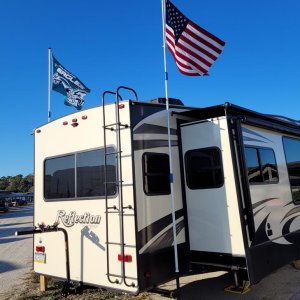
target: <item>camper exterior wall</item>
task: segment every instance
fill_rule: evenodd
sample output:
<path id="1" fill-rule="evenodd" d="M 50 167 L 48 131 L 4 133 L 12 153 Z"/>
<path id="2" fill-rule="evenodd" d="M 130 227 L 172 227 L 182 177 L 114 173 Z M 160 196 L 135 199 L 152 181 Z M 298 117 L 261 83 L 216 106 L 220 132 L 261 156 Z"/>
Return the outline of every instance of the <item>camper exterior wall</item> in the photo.
<path id="1" fill-rule="evenodd" d="M 126 274 L 122 271 L 122 263 L 118 260 L 118 256 L 121 252 L 120 210 L 116 210 L 108 214 L 109 222 L 108 232 L 111 244 L 106 244 L 106 210 L 104 197 L 91 197 L 59 199 L 44 199 L 44 184 L 45 160 L 66 156 L 103 148 L 103 129 L 102 108 L 98 107 L 66 116 L 39 128 L 39 133 L 35 132 L 35 200 L 34 225 L 42 224 L 51 225 L 57 220 L 60 226 L 67 230 L 69 238 L 70 264 L 70 271 L 72 280 L 134 293 L 138 292 L 135 219 L 133 211 L 126 211 L 124 217 L 125 236 L 123 241 L 129 246 L 125 248 L 125 255 L 131 255 L 132 261 L 126 264 L 125 268 Z M 34 235 L 34 246 L 45 246 L 46 257 L 44 261 L 34 263 L 35 272 L 55 277 L 66 278 L 66 267 L 63 234 L 55 232 L 54 233 L 38 234 Z M 123 124 L 129 124 L 128 129 L 123 129 L 121 138 L 122 146 L 122 171 L 124 184 L 123 191 L 125 195 L 123 206 L 129 206 L 134 207 L 132 160 L 129 102 L 123 101 L 125 106 L 120 112 L 120 119 Z M 107 118 L 106 123 L 111 124 L 115 123 L 115 104 L 105 106 Z M 107 130 L 106 143 L 112 149 L 116 149 L 116 142 L 115 131 Z M 108 197 L 109 207 L 119 207 L 119 190 L 117 193 Z M 123 276 L 128 277 L 130 287 L 124 284 Z M 107 270 L 107 251 L 109 247 L 109 274 Z M 118 284 L 108 281 L 108 274 L 113 282 L 118 280 Z M 75 122 L 79 125 L 72 126 Z M 62 125 L 67 121 L 68 125 Z"/>
<path id="2" fill-rule="evenodd" d="M 300 236 L 299 205 L 293 202 L 287 166 L 286 155 L 283 140 L 287 136 L 298 139 L 295 135 L 291 135 L 275 130 L 243 124 L 242 128 L 245 151 L 245 158 L 248 169 L 249 186 L 255 231 L 252 241 L 249 242 L 249 251 L 248 259 L 251 263 L 249 269 L 250 278 L 253 284 L 258 281 L 272 271 L 293 260 L 300 256 L 299 244 L 300 240 Z M 259 172 L 263 174 L 263 179 L 257 172 L 253 172 L 254 163 L 247 153 L 246 149 L 251 149 L 258 152 L 258 158 L 262 167 Z M 262 158 L 263 154 L 259 151 L 267 151 L 274 154 L 275 162 L 269 156 L 269 164 L 264 165 L 263 161 L 266 157 Z"/>
<path id="3" fill-rule="evenodd" d="M 256 235 L 254 244 L 257 244 L 269 241 L 280 244 L 290 244 L 285 239 L 282 233 L 283 227 L 287 220 L 283 217 L 290 212 L 289 211 L 295 207 L 295 205 L 292 200 L 288 174 L 284 150 L 282 142 L 282 136 L 280 133 L 268 130 L 256 128 L 252 126 L 243 126 L 243 133 L 244 147 L 254 149 L 263 149 L 272 151 L 275 156 L 275 165 L 278 172 L 278 179 L 262 182 L 250 182 L 250 192 L 254 218 L 255 229 Z"/>
<path id="4" fill-rule="evenodd" d="M 165 172 L 164 167 L 164 161 L 168 161 L 169 157 L 167 127 L 167 117 L 164 105 L 145 105 L 141 104 L 133 107 L 132 113 L 135 117 L 136 121 L 133 125 L 133 136 L 135 171 L 135 183 L 137 210 L 137 225 L 138 245 L 137 249 L 139 256 L 139 276 L 142 289 L 150 287 L 175 276 L 172 222 L 171 212 L 171 198 L 170 191 L 151 191 L 151 187 L 147 185 L 147 168 L 152 167 L 147 165 L 146 159 L 156 154 L 160 162 L 158 168 L 160 172 Z M 177 242 L 179 245 L 179 251 L 180 271 L 185 272 L 188 270 L 185 228 L 185 221 L 182 196 L 181 181 L 180 162 L 178 143 L 178 135 L 176 117 L 171 118 L 171 136 L 173 171 L 173 176 L 174 198 L 176 221 L 177 235 Z M 172 111 L 180 112 L 184 109 L 173 108 Z M 145 274 L 149 275 L 145 279 Z"/>

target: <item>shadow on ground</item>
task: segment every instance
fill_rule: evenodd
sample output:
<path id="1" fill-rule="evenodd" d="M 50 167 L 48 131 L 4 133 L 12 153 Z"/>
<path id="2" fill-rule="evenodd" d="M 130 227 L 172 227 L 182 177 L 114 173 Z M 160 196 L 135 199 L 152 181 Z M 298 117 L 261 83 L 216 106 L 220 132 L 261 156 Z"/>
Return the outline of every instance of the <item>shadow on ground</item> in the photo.
<path id="1" fill-rule="evenodd" d="M 0 274 L 14 270 L 19 268 L 20 267 L 16 264 L 10 263 L 11 262 L 1 261 L 0 259 Z"/>

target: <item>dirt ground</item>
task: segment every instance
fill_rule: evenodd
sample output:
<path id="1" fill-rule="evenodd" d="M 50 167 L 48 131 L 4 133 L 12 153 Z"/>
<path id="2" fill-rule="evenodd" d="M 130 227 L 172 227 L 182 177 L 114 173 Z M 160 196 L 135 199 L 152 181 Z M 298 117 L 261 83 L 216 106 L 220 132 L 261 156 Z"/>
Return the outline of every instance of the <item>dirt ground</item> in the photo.
<path id="1" fill-rule="evenodd" d="M 184 276 L 180 278 L 181 292 L 180 300 L 200 300 L 198 299 L 211 300 L 219 299 L 226 300 L 296 300 L 300 299 L 300 270 L 296 270 L 292 265 L 287 265 L 265 278 L 256 285 L 251 287 L 249 292 L 243 295 L 224 292 L 224 288 L 232 284 L 233 281 L 232 274 L 224 272 L 209 272 L 201 274 Z M 37 299 L 46 300 L 58 300 L 62 299 L 71 300 L 80 300 L 78 299 L 88 300 L 92 299 L 107 300 L 111 299 L 118 300 L 162 300 L 171 299 L 156 293 L 145 292 L 135 296 L 122 295 L 100 289 L 90 288 L 85 288 L 82 292 L 75 295 L 71 294 L 67 296 L 62 296 L 62 282 L 49 279 L 47 291 L 43 293 L 39 291 L 39 277 L 32 272 L 30 272 L 23 278 L 22 283 L 16 286 L 15 289 L 0 295 L 0 300 L 33 300 Z M 175 283 L 172 281 L 160 286 L 164 289 L 171 290 L 175 289 Z"/>
<path id="2" fill-rule="evenodd" d="M 91 288 L 86 287 L 81 291 L 78 290 L 76 294 L 74 288 L 68 296 L 62 294 L 63 286 L 63 282 L 55 280 L 49 279 L 48 282 L 48 287 L 46 292 L 40 292 L 39 287 L 39 276 L 31 272 L 26 274 L 21 283 L 14 289 L 4 293 L 0 294 L 0 300 L 33 300 L 37 299 L 46 300 L 58 300 L 62 299 L 75 300 L 79 299 L 88 300 L 93 299 L 106 300 L 110 299 L 119 300 L 131 299 L 132 300 L 145 300 L 150 299 L 148 293 L 142 293 L 135 297 L 128 296 L 119 294 L 112 292 L 90 287 Z"/>

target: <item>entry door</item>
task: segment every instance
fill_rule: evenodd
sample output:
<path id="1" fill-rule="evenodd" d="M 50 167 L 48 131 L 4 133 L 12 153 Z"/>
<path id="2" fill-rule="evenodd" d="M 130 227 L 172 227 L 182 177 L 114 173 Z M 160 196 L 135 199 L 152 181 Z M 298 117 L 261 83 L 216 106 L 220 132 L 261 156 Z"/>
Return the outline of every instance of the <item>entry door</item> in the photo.
<path id="1" fill-rule="evenodd" d="M 190 250 L 195 251 L 204 251 L 213 252 L 232 253 L 232 245 L 230 235 L 229 213 L 227 208 L 226 193 L 224 181 L 223 161 L 231 159 L 225 156 L 227 152 L 222 149 L 221 144 L 228 146 L 228 153 L 230 153 L 227 125 L 226 120 L 215 120 L 217 121 L 195 122 L 181 125 L 182 157 L 184 168 L 184 175 L 186 198 L 188 226 L 190 246 Z"/>

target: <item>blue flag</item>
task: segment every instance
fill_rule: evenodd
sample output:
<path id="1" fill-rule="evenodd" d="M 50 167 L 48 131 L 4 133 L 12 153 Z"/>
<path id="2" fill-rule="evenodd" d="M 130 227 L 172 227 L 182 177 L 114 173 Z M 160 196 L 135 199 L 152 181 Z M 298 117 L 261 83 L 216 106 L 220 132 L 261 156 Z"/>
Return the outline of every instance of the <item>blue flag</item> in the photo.
<path id="1" fill-rule="evenodd" d="M 91 91 L 74 75 L 63 67 L 57 60 L 54 56 L 52 56 L 53 60 L 53 72 L 52 89 L 66 96 L 65 99 L 65 104 L 69 106 L 74 106 L 77 110 L 81 110 L 84 103 L 83 97 Z"/>

